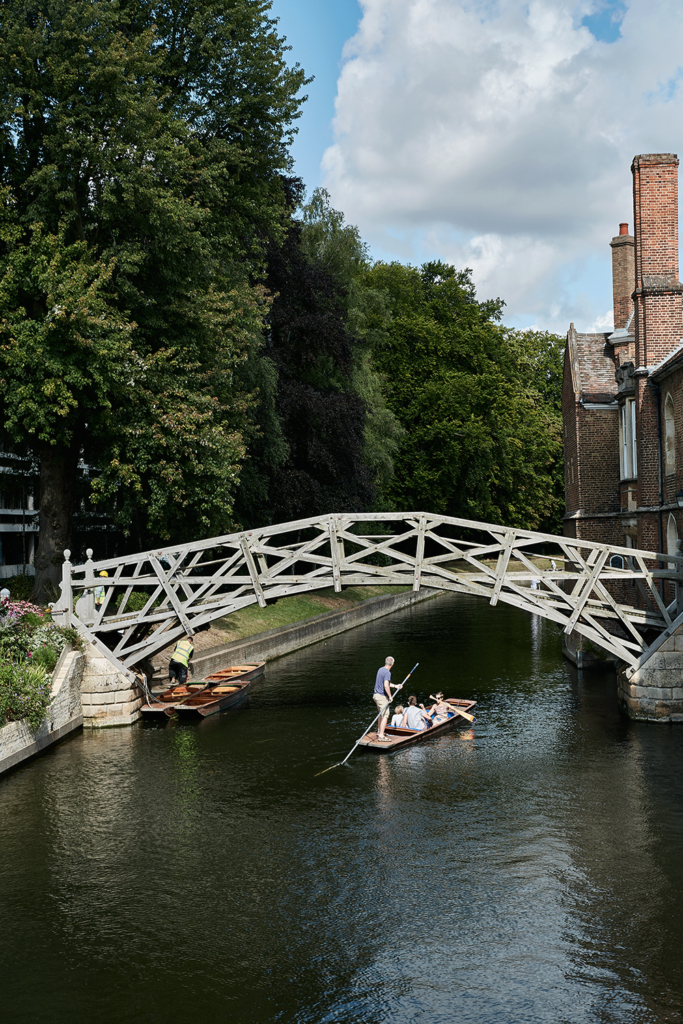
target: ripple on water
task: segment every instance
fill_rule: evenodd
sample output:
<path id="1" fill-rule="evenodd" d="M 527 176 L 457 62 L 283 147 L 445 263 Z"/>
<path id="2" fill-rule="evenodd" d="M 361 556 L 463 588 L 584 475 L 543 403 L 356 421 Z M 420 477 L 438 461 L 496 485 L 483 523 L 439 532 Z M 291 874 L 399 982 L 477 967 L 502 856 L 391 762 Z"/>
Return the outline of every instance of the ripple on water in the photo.
<path id="1" fill-rule="evenodd" d="M 244 709 L 191 725 L 83 733 L 0 783 L 3 1006 L 7 1021 L 165 1022 L 392 1022 L 655 1022 L 680 1020 L 683 820 L 683 732 L 627 722 L 617 711 L 613 677 L 577 673 L 561 659 L 561 638 L 556 628 L 515 610 L 448 596 L 365 626 L 271 664 Z M 390 652 L 399 678 L 419 659 L 410 687 L 422 700 L 435 688 L 477 700 L 477 723 L 391 756 L 355 755 L 349 766 L 314 776 L 343 757 L 374 715 L 371 694 L 375 670 Z"/>

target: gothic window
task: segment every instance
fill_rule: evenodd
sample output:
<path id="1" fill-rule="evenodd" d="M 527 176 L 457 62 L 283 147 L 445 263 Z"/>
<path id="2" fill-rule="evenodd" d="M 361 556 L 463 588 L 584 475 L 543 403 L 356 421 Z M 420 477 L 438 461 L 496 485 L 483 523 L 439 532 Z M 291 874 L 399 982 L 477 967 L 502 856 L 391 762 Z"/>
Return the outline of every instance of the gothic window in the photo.
<path id="1" fill-rule="evenodd" d="M 637 449 L 635 403 L 635 399 L 627 399 L 621 407 L 619 428 L 620 442 L 620 479 L 635 479 L 637 475 Z"/>
<path id="2" fill-rule="evenodd" d="M 676 457 L 675 448 L 675 432 L 674 405 L 670 392 L 666 397 L 664 410 L 665 428 L 665 460 L 666 474 L 672 474 L 675 470 Z"/>
<path id="3" fill-rule="evenodd" d="M 667 554 L 680 554 L 677 548 L 678 536 L 678 531 L 676 521 L 674 515 L 670 514 L 668 518 L 667 529 Z M 676 567 L 675 563 L 668 563 L 669 569 L 674 570 Z"/>

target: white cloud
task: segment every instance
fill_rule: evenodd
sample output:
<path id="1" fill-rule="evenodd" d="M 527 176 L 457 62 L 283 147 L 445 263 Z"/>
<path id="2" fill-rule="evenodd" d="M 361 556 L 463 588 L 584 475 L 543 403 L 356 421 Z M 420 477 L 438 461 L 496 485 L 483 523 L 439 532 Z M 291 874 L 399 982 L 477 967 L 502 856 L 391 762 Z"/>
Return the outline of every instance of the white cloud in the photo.
<path id="1" fill-rule="evenodd" d="M 598 42 L 580 20 L 598 6 L 590 0 L 362 0 L 363 16 L 357 34 L 347 43 L 336 103 L 336 141 L 323 157 L 327 184 L 337 205 L 382 255 L 417 260 L 436 257 L 472 266 L 480 295 L 504 297 L 510 319 L 564 330 L 571 319 L 579 328 L 597 324 L 610 300 L 609 241 L 621 220 L 632 221 L 630 161 L 636 152 L 677 151 L 683 92 L 682 58 L 683 6 L 671 0 L 631 0 L 621 24 L 622 37 L 612 44 Z"/>

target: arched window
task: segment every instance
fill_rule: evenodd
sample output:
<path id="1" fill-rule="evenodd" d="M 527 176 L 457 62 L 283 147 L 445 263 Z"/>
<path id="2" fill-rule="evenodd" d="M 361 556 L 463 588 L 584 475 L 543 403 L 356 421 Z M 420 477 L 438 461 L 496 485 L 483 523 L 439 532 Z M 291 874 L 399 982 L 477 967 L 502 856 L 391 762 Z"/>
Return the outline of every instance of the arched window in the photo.
<path id="1" fill-rule="evenodd" d="M 675 470 L 676 463 L 674 405 L 670 392 L 666 396 L 664 409 L 665 419 L 665 458 L 666 474 L 672 474 Z"/>
<path id="2" fill-rule="evenodd" d="M 674 515 L 670 513 L 668 518 L 667 527 L 667 554 L 671 554 L 675 555 L 680 553 L 677 549 L 678 533 L 678 529 Z M 675 563 L 669 563 L 669 569 L 675 569 Z"/>

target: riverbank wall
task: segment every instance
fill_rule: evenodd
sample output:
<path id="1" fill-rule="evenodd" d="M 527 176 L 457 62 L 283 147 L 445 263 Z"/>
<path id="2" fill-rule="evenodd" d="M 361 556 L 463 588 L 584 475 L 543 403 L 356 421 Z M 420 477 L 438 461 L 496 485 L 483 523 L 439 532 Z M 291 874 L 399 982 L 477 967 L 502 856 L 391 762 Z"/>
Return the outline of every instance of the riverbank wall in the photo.
<path id="1" fill-rule="evenodd" d="M 50 747 L 81 727 L 83 723 L 81 696 L 81 686 L 86 656 L 67 647 L 63 652 L 52 675 L 51 703 L 46 720 L 34 731 L 25 720 L 8 723 L 0 728 L 0 775 L 16 767 Z"/>
<path id="2" fill-rule="evenodd" d="M 231 664 L 240 664 L 258 661 L 269 661 L 412 605 L 438 596 L 442 591 L 426 587 L 417 592 L 412 591 L 371 598 L 349 609 L 334 611 L 207 650 L 193 660 L 193 675 L 195 679 L 200 679 Z M 170 653 L 153 659 L 155 674 L 153 680 L 155 687 L 166 681 Z"/>

